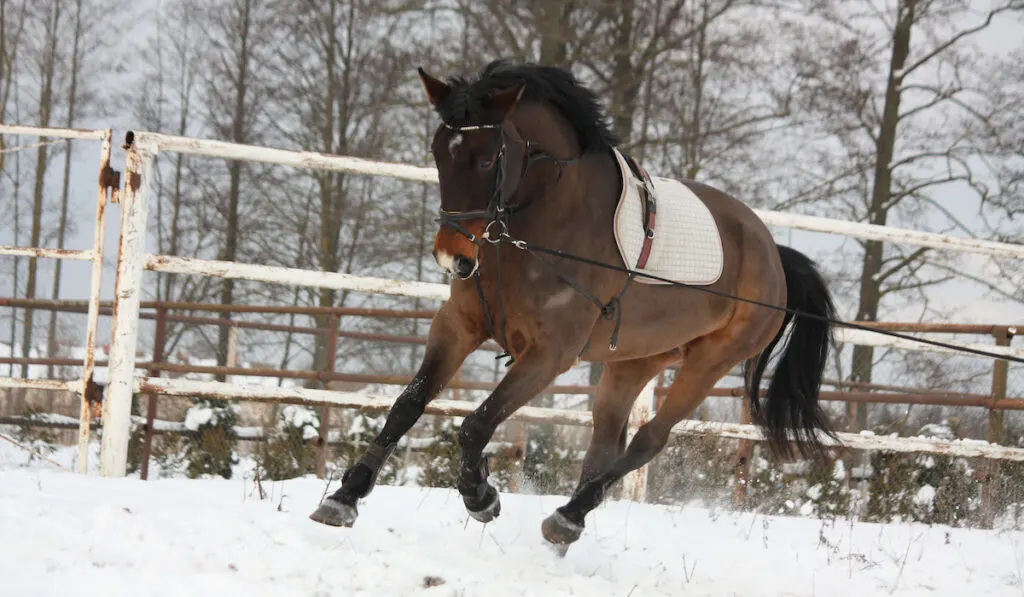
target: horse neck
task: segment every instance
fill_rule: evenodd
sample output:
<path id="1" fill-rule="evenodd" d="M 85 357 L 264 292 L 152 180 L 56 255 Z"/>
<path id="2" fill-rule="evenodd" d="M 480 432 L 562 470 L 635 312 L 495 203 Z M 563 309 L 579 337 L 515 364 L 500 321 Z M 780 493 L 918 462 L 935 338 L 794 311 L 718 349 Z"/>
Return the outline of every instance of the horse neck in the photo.
<path id="1" fill-rule="evenodd" d="M 516 127 L 524 137 L 531 140 L 545 151 L 562 158 L 570 158 L 579 154 L 580 146 L 576 133 L 565 118 L 546 102 L 527 102 L 517 107 L 513 119 Z"/>
<path id="2" fill-rule="evenodd" d="M 552 223 L 555 230 L 573 227 L 592 232 L 606 226 L 610 227 L 618 200 L 621 181 L 618 164 L 611 152 L 593 152 L 582 155 L 577 135 L 566 120 L 552 108 L 544 104 L 530 103 L 517 108 L 518 126 L 524 135 L 545 151 L 558 158 L 569 159 L 580 157 L 578 161 L 564 166 L 558 184 L 547 187 L 542 196 L 536 198 L 539 213 L 530 214 L 529 220 L 535 224 L 529 227 L 543 233 L 551 233 Z M 560 232 L 558 236 L 573 236 Z"/>
<path id="3" fill-rule="evenodd" d="M 535 197 L 530 208 L 522 213 L 520 222 L 513 224 L 513 232 L 540 244 L 582 254 L 596 258 L 604 255 L 606 247 L 600 239 L 607 237 L 609 246 L 615 245 L 611 233 L 621 182 L 617 162 L 610 152 L 596 152 L 586 154 L 578 161 L 564 166 L 561 177 L 557 184 L 547 187 L 543 193 Z M 551 169 L 550 177 L 555 175 L 554 167 L 544 166 Z M 570 269 L 576 268 L 565 264 Z"/>

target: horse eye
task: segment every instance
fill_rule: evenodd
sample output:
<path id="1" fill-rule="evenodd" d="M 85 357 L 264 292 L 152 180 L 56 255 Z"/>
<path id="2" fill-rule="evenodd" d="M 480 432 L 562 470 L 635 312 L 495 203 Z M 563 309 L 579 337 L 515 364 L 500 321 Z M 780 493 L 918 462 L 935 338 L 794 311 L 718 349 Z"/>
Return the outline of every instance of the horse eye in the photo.
<path id="1" fill-rule="evenodd" d="M 489 159 L 484 158 L 479 160 L 477 165 L 478 169 L 483 170 L 489 170 L 493 165 L 493 161 Z"/>

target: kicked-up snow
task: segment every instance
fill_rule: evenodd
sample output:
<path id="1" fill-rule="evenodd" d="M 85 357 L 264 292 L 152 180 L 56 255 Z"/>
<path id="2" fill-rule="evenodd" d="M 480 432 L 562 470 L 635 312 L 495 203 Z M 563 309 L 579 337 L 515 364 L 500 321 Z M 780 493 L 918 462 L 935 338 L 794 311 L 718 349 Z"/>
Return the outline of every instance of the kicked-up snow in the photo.
<path id="1" fill-rule="evenodd" d="M 1024 537 L 1019 531 L 981 531 L 915 524 L 886 525 L 767 516 L 693 507 L 684 508 L 611 502 L 592 513 L 582 539 L 560 560 L 542 542 L 539 522 L 565 500 L 558 496 L 502 495 L 502 517 L 485 526 L 468 519 L 454 490 L 379 486 L 360 507 L 360 518 L 353 529 L 327 528 L 306 519 L 324 492 L 324 483 L 311 478 L 264 484 L 265 499 L 259 500 L 252 480 L 112 479 L 79 476 L 39 462 L 24 468 L 21 455 L 0 465 L 0 595 L 7 597 L 276 596 L 348 596 L 493 597 L 517 595 L 638 597 L 667 595 L 740 597 L 1017 596 L 1024 594 Z"/>

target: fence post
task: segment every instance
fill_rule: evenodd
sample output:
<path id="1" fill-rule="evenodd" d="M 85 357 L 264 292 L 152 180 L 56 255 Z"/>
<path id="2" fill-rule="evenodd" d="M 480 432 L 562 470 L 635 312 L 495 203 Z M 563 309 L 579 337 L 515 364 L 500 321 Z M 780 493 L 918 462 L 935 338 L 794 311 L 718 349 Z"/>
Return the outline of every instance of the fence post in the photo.
<path id="1" fill-rule="evenodd" d="M 326 469 L 330 416 L 330 407 L 325 405 L 320 408 L 319 416 L 320 420 L 317 448 L 316 473 L 318 478 L 323 479 L 326 475 Z M 325 373 L 333 373 L 335 366 L 337 347 L 339 318 L 336 313 L 330 313 L 328 322 Z"/>
<path id="2" fill-rule="evenodd" d="M 987 441 L 993 444 L 1002 444 L 1005 436 L 1004 411 L 995 407 L 997 402 L 1006 398 L 1008 381 L 1008 361 L 1000 359 L 994 360 L 991 393 L 991 406 L 988 412 L 988 420 Z M 1000 468 L 1000 460 L 990 459 L 984 464 L 985 474 L 985 482 L 982 489 L 982 524 L 986 527 L 991 527 L 995 518 L 995 485 L 999 476 Z M 995 343 L 999 346 L 1009 346 L 1013 337 L 1013 329 L 1006 328 L 995 333 Z"/>
<path id="3" fill-rule="evenodd" d="M 740 509 L 745 508 L 747 503 L 750 466 L 753 444 L 752 440 L 746 439 L 741 439 L 738 444 L 737 457 L 735 467 L 735 474 L 733 496 L 733 504 L 735 508 Z M 741 400 L 741 409 L 740 424 L 749 425 L 752 421 L 750 403 L 746 397 Z"/>
<path id="4" fill-rule="evenodd" d="M 659 380 L 655 378 L 648 382 L 635 401 L 630 413 L 629 422 L 629 442 L 634 437 L 638 429 L 650 420 L 654 399 L 655 389 Z M 626 475 L 623 481 L 623 491 L 622 495 L 624 499 L 639 502 L 646 501 L 648 475 L 648 466 L 646 465 Z"/>
<path id="5" fill-rule="evenodd" d="M 226 367 L 237 367 L 238 362 L 237 351 L 237 342 L 238 328 L 234 325 L 232 319 L 225 319 L 225 323 L 228 327 L 227 352 L 225 361 Z M 229 375 L 225 375 L 225 383 L 232 383 L 233 376 Z M 230 312 L 226 315 L 230 316 Z"/>
<path id="6" fill-rule="evenodd" d="M 95 393 L 93 374 L 95 363 L 95 354 L 103 264 L 103 253 L 105 236 L 106 208 L 109 187 L 116 195 L 118 186 L 110 166 L 111 143 L 112 131 L 107 128 L 102 140 L 96 212 L 96 218 L 94 224 L 94 241 L 91 268 L 90 294 L 88 299 L 86 334 L 84 349 L 82 384 L 80 391 L 81 402 L 80 406 L 79 435 L 76 464 L 76 471 L 81 474 L 86 474 L 88 470 L 89 444 L 91 436 L 90 429 L 93 412 L 93 400 Z"/>
<path id="7" fill-rule="evenodd" d="M 156 393 L 149 393 L 147 397 L 146 423 L 140 457 L 140 477 L 143 481 L 148 479 L 149 465 L 152 447 L 153 429 L 157 406 L 157 397 Z M 156 322 L 152 360 L 155 365 L 164 362 L 164 348 L 166 333 L 166 309 L 162 304 L 156 307 Z M 160 368 L 151 368 L 148 372 L 149 377 L 159 377 L 161 373 Z"/>
<path id="8" fill-rule="evenodd" d="M 103 430 L 101 446 L 101 475 L 108 477 L 120 477 L 126 474 L 127 450 L 130 433 L 131 405 L 135 381 L 134 375 L 142 280 L 149 190 L 155 153 L 147 149 L 140 149 L 132 142 L 130 133 L 126 148 L 126 171 L 124 192 L 120 194 L 121 216 L 113 312 L 114 322 L 108 370 L 108 385 L 103 404 Z"/>

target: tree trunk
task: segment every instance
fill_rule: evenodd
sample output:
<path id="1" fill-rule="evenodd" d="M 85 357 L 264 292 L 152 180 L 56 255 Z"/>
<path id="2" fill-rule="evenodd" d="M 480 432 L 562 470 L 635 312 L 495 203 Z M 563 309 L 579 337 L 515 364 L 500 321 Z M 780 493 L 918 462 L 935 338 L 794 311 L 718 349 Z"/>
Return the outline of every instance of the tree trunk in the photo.
<path id="1" fill-rule="evenodd" d="M 570 21 L 574 8 L 575 2 L 564 0 L 560 2 L 545 2 L 539 16 L 540 50 L 539 63 L 566 68 L 571 66 L 568 62 L 568 43 L 571 36 L 570 31 Z"/>
<path id="2" fill-rule="evenodd" d="M 82 0 L 76 0 L 76 8 L 71 60 L 71 76 L 68 93 L 68 101 L 67 114 L 65 121 L 66 128 L 72 128 L 74 124 L 79 64 L 79 53 L 82 23 L 81 14 Z M 60 249 L 64 249 L 67 226 L 72 146 L 70 141 L 65 144 L 65 155 L 63 175 L 63 186 L 61 200 L 57 242 Z M 57 350 L 57 311 L 50 311 L 47 344 L 47 353 L 50 358 L 55 357 Z M 58 259 L 55 263 L 51 299 L 58 300 L 60 293 L 62 266 L 63 261 Z M 48 377 L 53 378 L 53 365 L 48 367 Z"/>
<path id="3" fill-rule="evenodd" d="M 245 126 L 247 80 L 249 65 L 249 41 L 251 0 L 245 0 L 242 6 L 242 10 L 238 43 L 240 44 L 237 68 L 237 80 L 232 118 L 231 141 L 242 144 L 246 141 Z M 239 217 L 239 205 L 242 162 L 232 161 L 229 166 L 229 183 L 226 237 L 221 260 L 234 261 L 237 254 Z M 230 329 L 228 325 L 223 325 L 219 328 L 217 357 L 219 366 L 227 365 L 230 337 Z M 222 287 L 220 304 L 233 305 L 234 283 L 233 279 L 224 279 Z M 223 320 L 230 321 L 232 315 L 226 311 L 222 313 Z M 221 374 L 217 379 L 222 382 L 227 378 Z"/>
<path id="4" fill-rule="evenodd" d="M 704 0 L 701 5 L 701 20 L 697 34 L 693 44 L 693 56 L 694 64 L 692 68 L 693 108 L 689 124 L 685 133 L 689 138 L 684 144 L 684 150 L 687 157 L 686 172 L 686 177 L 690 179 L 696 179 L 701 169 L 701 149 L 703 124 L 702 119 L 705 84 L 704 69 L 706 65 L 707 53 L 707 31 L 709 16 L 709 8 L 708 1 Z"/>
<path id="5" fill-rule="evenodd" d="M 14 155 L 14 174 L 12 196 L 14 201 L 13 218 L 13 244 L 18 247 L 20 240 L 20 218 L 21 166 L 20 151 Z M 13 357 L 17 333 L 17 310 L 11 309 L 11 326 L 9 340 L 11 351 Z M 21 260 L 15 256 L 13 267 L 12 291 L 11 295 L 17 297 L 20 264 Z M 15 367 L 12 363 L 8 368 L 10 377 L 14 375 Z M 23 373 L 22 377 L 27 377 Z"/>
<path id="6" fill-rule="evenodd" d="M 53 101 L 53 83 L 56 59 L 57 30 L 60 18 L 61 2 L 55 2 L 48 19 L 47 44 L 41 65 L 40 73 L 42 84 L 39 99 L 39 127 L 49 127 Z M 36 168 L 33 195 L 33 208 L 30 246 L 39 247 L 41 234 L 45 176 L 47 167 L 47 147 L 43 145 L 37 149 Z M 25 309 L 25 319 L 23 327 L 22 354 L 29 358 L 31 351 L 33 324 L 33 309 Z M 37 259 L 31 256 L 28 260 L 28 268 L 25 297 L 34 300 L 36 293 Z M 22 377 L 28 377 L 29 364 L 22 365 Z M 41 142 L 47 141 L 42 137 Z"/>
<path id="7" fill-rule="evenodd" d="M 901 96 L 902 72 L 910 51 L 910 36 L 915 17 L 915 0 L 901 0 L 896 26 L 893 32 L 890 69 L 885 96 L 883 114 L 876 147 L 874 180 L 868 213 L 868 220 L 870 224 L 885 225 L 891 193 L 891 166 L 897 134 Z M 866 241 L 860 284 L 859 303 L 856 319 L 860 321 L 877 321 L 879 305 L 882 294 L 878 277 L 882 269 L 883 243 L 879 241 Z M 852 381 L 871 382 L 874 352 L 871 346 L 854 346 L 851 376 Z M 851 403 L 848 407 L 848 424 L 853 432 L 867 428 L 867 409 Z"/>
<path id="8" fill-rule="evenodd" d="M 422 185 L 421 189 L 418 228 L 419 236 L 416 257 L 416 281 L 424 281 L 424 272 L 423 263 L 426 253 L 429 216 L 428 207 L 428 201 L 430 197 L 428 185 Z M 409 374 L 414 374 L 421 359 L 421 349 L 413 344 L 410 348 Z M 411 318 L 412 326 L 411 335 L 418 336 L 420 332 L 420 321 L 416 318 Z M 417 310 L 423 308 L 421 299 L 415 298 L 413 308 Z M 428 139 L 431 132 L 428 126 Z"/>
<path id="9" fill-rule="evenodd" d="M 167 249 L 170 255 L 179 255 L 181 230 L 180 225 L 183 197 L 183 181 L 185 174 L 185 154 L 178 153 L 175 157 L 174 177 L 173 186 L 169 240 Z M 177 134 L 183 136 L 187 134 L 191 103 L 191 91 L 192 81 L 187 64 L 182 64 L 182 86 L 179 92 L 179 100 L 180 104 L 178 116 Z M 175 289 L 176 278 L 174 274 L 164 274 L 164 300 L 170 300 Z"/>
<path id="10" fill-rule="evenodd" d="M 632 55 L 634 36 L 634 12 L 635 0 L 623 0 L 617 5 L 619 21 L 615 31 L 615 51 L 613 61 L 613 73 L 611 80 L 616 82 L 616 86 L 611 90 L 611 110 L 613 129 L 621 144 L 628 144 L 632 137 L 635 112 L 642 79 L 634 70 Z"/>
<path id="11" fill-rule="evenodd" d="M 337 69 L 338 40 L 335 28 L 338 4 L 337 0 L 330 0 L 324 30 L 326 37 L 324 41 L 325 75 L 324 117 L 320 132 L 322 150 L 326 153 L 333 153 L 339 149 L 335 145 L 335 126 L 342 139 L 346 127 L 344 101 L 335 94 L 340 83 L 342 95 L 349 92 L 347 78 L 339 83 Z M 320 202 L 320 267 L 322 271 L 335 272 L 339 271 L 339 256 L 338 249 L 341 221 L 343 216 L 341 192 L 344 179 L 338 175 L 324 172 L 317 176 Z M 328 335 L 317 335 L 314 341 L 314 371 L 326 371 L 332 355 L 327 355 Z M 333 289 L 321 288 L 318 292 L 318 305 L 322 307 L 334 307 L 337 297 Z M 326 327 L 331 318 L 325 315 L 316 317 L 318 327 Z M 349 35 L 351 30 L 355 7 L 350 4 L 348 17 Z M 339 121 L 335 122 L 335 109 L 341 110 Z"/>

